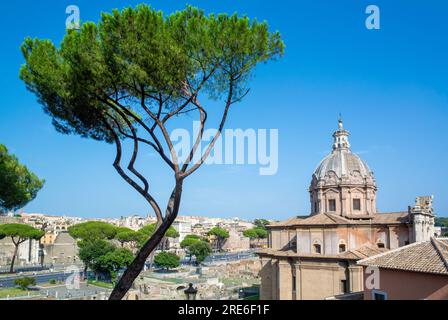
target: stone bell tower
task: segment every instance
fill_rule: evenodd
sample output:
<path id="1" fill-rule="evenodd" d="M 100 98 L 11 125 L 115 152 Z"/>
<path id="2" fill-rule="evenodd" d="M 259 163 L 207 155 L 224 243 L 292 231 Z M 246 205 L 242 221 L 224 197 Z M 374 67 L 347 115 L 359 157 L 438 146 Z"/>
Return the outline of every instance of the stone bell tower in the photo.
<path id="1" fill-rule="evenodd" d="M 422 196 L 416 198 L 415 205 L 414 207 L 409 207 L 409 216 L 411 220 L 412 225 L 410 238 L 412 242 L 416 242 L 427 241 L 434 236 L 435 232 L 434 226 L 435 224 L 435 216 L 433 212 L 432 201 L 433 203 L 433 196 Z"/>

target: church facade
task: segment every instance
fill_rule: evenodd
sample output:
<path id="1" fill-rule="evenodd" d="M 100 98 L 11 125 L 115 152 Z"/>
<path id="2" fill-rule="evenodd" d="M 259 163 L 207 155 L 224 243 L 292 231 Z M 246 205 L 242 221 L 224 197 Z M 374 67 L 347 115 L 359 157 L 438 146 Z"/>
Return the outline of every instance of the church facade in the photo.
<path id="1" fill-rule="evenodd" d="M 313 299 L 324 299 L 363 291 L 363 266 L 356 265 L 357 261 L 380 253 L 416 242 L 429 240 L 434 234 L 434 215 L 432 207 L 432 197 L 418 197 L 414 206 L 403 212 L 379 213 L 376 208 L 376 196 L 377 188 L 374 175 L 365 161 L 351 151 L 348 131 L 344 129 L 342 120 L 339 120 L 338 128 L 333 135 L 334 142 L 331 153 L 321 161 L 313 174 L 309 190 L 311 207 L 311 214 L 307 216 L 300 216 L 278 223 L 268 225 L 269 233 L 268 249 L 257 252 L 261 261 L 261 278 L 260 299 L 302 300 Z"/>

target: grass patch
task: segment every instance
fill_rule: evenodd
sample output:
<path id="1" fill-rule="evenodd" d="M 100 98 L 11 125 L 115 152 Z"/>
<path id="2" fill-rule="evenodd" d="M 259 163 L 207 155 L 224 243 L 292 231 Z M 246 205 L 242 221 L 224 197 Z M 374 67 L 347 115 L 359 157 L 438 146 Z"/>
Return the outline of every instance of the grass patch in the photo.
<path id="1" fill-rule="evenodd" d="M 260 282 L 259 281 L 258 279 L 254 279 L 234 278 L 221 278 L 219 279 L 224 285 L 229 286 L 242 286 L 244 282 L 247 286 L 250 286 L 256 285 Z"/>
<path id="2" fill-rule="evenodd" d="M 163 278 L 165 279 L 160 279 L 160 280 L 176 284 L 180 284 L 186 282 L 182 279 L 176 278 Z"/>
<path id="3" fill-rule="evenodd" d="M 88 284 L 89 284 L 100 287 L 109 289 L 113 289 L 114 287 L 115 286 L 111 283 L 100 281 L 92 280 L 88 280 Z"/>
<path id="4" fill-rule="evenodd" d="M 148 278 L 170 283 L 179 284 L 185 283 L 185 280 L 178 278 L 165 278 L 153 276 L 152 275 L 148 275 L 144 277 L 146 277 Z"/>
<path id="5" fill-rule="evenodd" d="M 39 294 L 36 292 L 24 290 L 17 288 L 6 288 L 4 289 L 0 289 L 0 299 L 4 299 L 8 297 L 27 296 L 29 292 L 31 296 Z"/>
<path id="6" fill-rule="evenodd" d="M 250 279 L 234 278 L 223 278 L 219 280 L 225 285 L 228 286 L 240 286 L 244 283 L 251 284 L 252 281 Z"/>

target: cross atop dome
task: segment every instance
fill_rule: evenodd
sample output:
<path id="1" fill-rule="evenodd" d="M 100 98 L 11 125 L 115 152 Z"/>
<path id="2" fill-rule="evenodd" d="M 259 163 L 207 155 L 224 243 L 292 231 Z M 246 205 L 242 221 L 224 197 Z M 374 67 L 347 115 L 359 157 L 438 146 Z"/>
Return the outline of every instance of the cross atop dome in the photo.
<path id="1" fill-rule="evenodd" d="M 350 144 L 348 139 L 349 133 L 348 131 L 344 129 L 343 125 L 343 121 L 341 115 L 339 116 L 338 125 L 338 130 L 334 132 L 333 136 L 334 140 L 333 147 L 333 151 L 340 150 L 347 150 L 350 148 Z"/>

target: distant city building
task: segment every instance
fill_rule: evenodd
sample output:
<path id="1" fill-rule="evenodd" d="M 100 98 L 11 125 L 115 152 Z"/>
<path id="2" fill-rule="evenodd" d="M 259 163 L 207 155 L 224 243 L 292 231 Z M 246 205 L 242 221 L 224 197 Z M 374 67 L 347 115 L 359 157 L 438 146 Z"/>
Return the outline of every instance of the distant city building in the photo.
<path id="1" fill-rule="evenodd" d="M 136 231 L 148 224 L 155 223 L 156 219 L 149 216 L 145 218 L 142 217 L 138 215 L 134 215 L 130 216 L 124 217 L 123 216 L 117 221 L 113 221 L 112 223 L 117 225 L 118 226 L 122 227 L 126 227 Z"/>
<path id="2" fill-rule="evenodd" d="M 20 215 L 0 216 L 0 224 L 7 223 L 24 223 L 45 231 L 44 236 L 38 241 L 26 241 L 19 246 L 17 261 L 17 266 L 42 264 L 67 264 L 79 261 L 77 255 L 78 249 L 75 240 L 68 233 L 68 228 L 72 225 L 89 221 L 103 221 L 121 227 L 126 227 L 134 230 L 138 230 L 148 224 L 156 223 L 156 219 L 150 216 L 142 217 L 138 215 L 124 216 L 118 218 L 92 218 L 84 219 L 76 217 L 60 216 L 52 216 L 40 213 L 21 213 Z M 205 237 L 213 227 L 219 226 L 231 232 L 231 237 L 226 241 L 225 249 L 229 251 L 237 251 L 246 249 L 248 239 L 242 236 L 242 231 L 252 227 L 252 223 L 236 218 L 215 218 L 200 216 L 179 216 L 172 225 L 180 235 L 175 239 L 166 239 L 161 245 L 164 249 L 180 251 L 180 242 L 189 234 L 194 234 Z M 10 262 L 14 250 L 14 246 L 9 238 L 0 240 L 0 266 L 7 266 Z"/>
<path id="3" fill-rule="evenodd" d="M 253 227 L 253 223 L 236 218 L 214 218 L 198 216 L 179 216 L 173 224 L 173 226 L 179 234 L 179 238 L 171 240 L 170 243 L 172 247 L 177 249 L 180 247 L 180 243 L 187 235 L 192 234 L 202 237 L 207 238 L 210 230 L 215 227 L 220 227 L 229 232 L 230 236 L 224 243 L 223 250 L 230 251 L 240 251 L 249 249 L 249 239 L 243 236 L 242 232 L 245 230 Z M 213 244 L 213 240 L 211 237 L 210 240 Z"/>
<path id="4" fill-rule="evenodd" d="M 377 185 L 373 174 L 365 161 L 351 151 L 349 140 L 349 132 L 345 130 L 341 119 L 338 130 L 333 134 L 334 141 L 332 152 L 322 160 L 313 174 L 310 189 L 311 215 L 304 217 L 294 217 L 286 221 L 269 224 L 268 249 L 259 251 L 262 267 L 260 272 L 261 280 L 261 299 L 283 299 L 287 300 L 322 299 L 344 294 L 363 291 L 363 273 L 362 266 L 357 265 L 356 261 L 391 249 L 395 249 L 415 242 L 426 241 L 434 234 L 434 216 L 432 206 L 432 197 L 418 197 L 414 206 L 403 212 L 377 213 L 376 200 Z"/>
<path id="5" fill-rule="evenodd" d="M 250 239 L 246 237 L 243 236 L 242 232 L 237 230 L 236 228 L 231 228 L 233 229 L 228 230 L 229 234 L 229 238 L 225 241 L 222 248 L 223 250 L 232 252 L 237 251 L 245 251 L 250 249 Z"/>
<path id="6" fill-rule="evenodd" d="M 55 238 L 51 244 L 43 244 L 44 262 L 46 264 L 67 264 L 79 262 L 78 253 L 77 241 L 73 238 L 65 231 L 64 231 L 57 234 Z"/>

